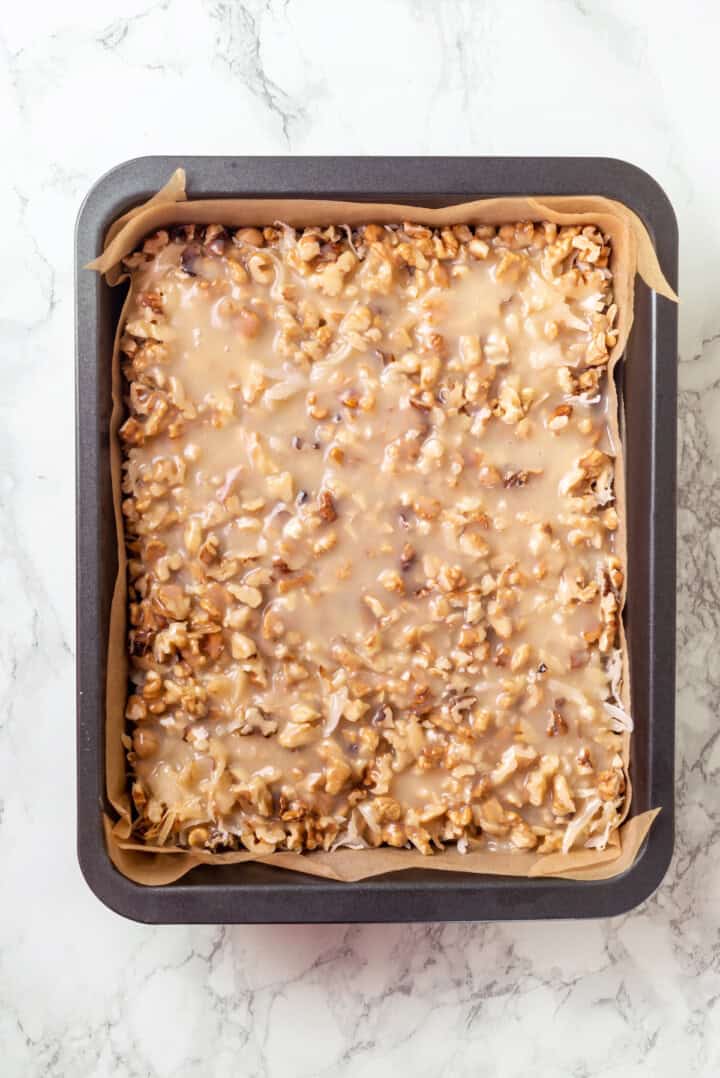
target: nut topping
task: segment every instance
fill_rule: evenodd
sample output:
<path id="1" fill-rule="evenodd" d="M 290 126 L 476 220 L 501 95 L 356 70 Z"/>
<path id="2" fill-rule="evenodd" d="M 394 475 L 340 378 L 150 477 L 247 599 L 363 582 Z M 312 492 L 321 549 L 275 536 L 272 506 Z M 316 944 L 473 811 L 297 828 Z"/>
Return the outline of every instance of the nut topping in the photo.
<path id="1" fill-rule="evenodd" d="M 131 688 L 126 709 L 135 837 L 152 845 L 200 850 L 303 851 L 390 846 L 434 854 L 449 845 L 536 856 L 583 846 L 602 847 L 621 819 L 626 790 L 617 706 L 623 567 L 614 549 L 621 522 L 605 415 L 607 366 L 616 337 L 609 242 L 596 227 L 533 223 L 438 228 L 406 221 L 393 226 L 228 228 L 219 223 L 158 230 L 125 260 L 134 285 L 121 340 L 126 415 L 119 434 L 124 453 L 122 487 L 129 587 L 128 634 Z"/>

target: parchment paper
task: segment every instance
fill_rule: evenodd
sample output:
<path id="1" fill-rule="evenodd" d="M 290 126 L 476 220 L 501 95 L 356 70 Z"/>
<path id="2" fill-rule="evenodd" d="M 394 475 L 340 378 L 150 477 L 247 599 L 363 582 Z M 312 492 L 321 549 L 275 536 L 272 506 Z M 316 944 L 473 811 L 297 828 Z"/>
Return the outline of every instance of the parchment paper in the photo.
<path id="1" fill-rule="evenodd" d="M 173 882 L 200 863 L 222 864 L 255 861 L 347 883 L 410 868 L 533 877 L 554 876 L 579 880 L 601 880 L 624 872 L 633 862 L 659 809 L 648 811 L 625 821 L 612 836 L 605 851 L 581 849 L 564 854 L 539 855 L 531 852 L 503 854 L 479 850 L 461 854 L 453 847 L 428 858 L 415 851 L 386 848 L 298 854 L 282 852 L 259 856 L 246 852 L 217 854 L 141 844 L 132 840 L 127 765 L 121 738 L 128 684 L 126 641 L 127 594 L 126 567 L 120 485 L 121 453 L 117 432 L 123 412 L 119 344 L 128 296 L 116 332 L 112 361 L 111 474 L 118 546 L 118 573 L 111 607 L 106 690 L 106 791 L 117 816 L 103 817 L 109 855 L 120 872 L 138 884 L 155 885 Z M 618 306 L 618 341 L 610 357 L 608 373 L 608 413 L 613 443 L 617 446 L 615 489 L 620 524 L 616 540 L 617 554 L 626 565 L 624 468 L 619 433 L 617 400 L 612 371 L 624 350 L 633 319 L 634 278 L 638 273 L 652 289 L 672 300 L 678 300 L 663 275 L 648 234 L 637 216 L 621 203 L 597 196 L 493 198 L 436 209 L 397 205 L 310 200 L 254 199 L 186 200 L 184 169 L 179 169 L 152 199 L 122 216 L 109 228 L 103 253 L 86 268 L 103 273 L 112 286 L 128 278 L 120 263 L 148 233 L 172 224 L 218 222 L 233 227 L 271 225 L 279 219 L 295 226 L 400 222 L 410 220 L 432 226 L 550 220 L 558 224 L 594 224 L 612 239 L 613 296 Z M 620 630 L 624 677 L 621 696 L 624 708 L 629 711 L 629 669 L 624 630 Z M 624 734 L 622 752 L 627 776 L 629 760 L 630 734 Z M 625 816 L 630 809 L 631 791 L 628 777 Z"/>

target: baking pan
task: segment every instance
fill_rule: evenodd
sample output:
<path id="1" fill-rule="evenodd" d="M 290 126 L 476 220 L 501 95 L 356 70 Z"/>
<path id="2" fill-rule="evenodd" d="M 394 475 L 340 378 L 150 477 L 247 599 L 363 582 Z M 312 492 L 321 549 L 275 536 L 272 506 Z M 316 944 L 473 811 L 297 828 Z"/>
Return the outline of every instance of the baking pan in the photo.
<path id="1" fill-rule="evenodd" d="M 661 881 L 672 855 L 674 820 L 675 505 L 677 307 L 636 281 L 635 318 L 624 361 L 615 369 L 622 403 L 627 492 L 628 600 L 625 618 L 631 670 L 632 705 L 635 727 L 631 764 L 633 814 L 658 806 L 662 810 L 632 868 L 611 880 L 586 882 L 408 870 L 354 883 L 332 882 L 255 863 L 199 867 L 171 885 L 146 887 L 131 882 L 114 869 L 106 851 L 101 820 L 106 804 L 104 774 L 104 702 L 109 609 L 118 565 L 109 468 L 110 371 L 113 338 L 123 298 L 121 287 L 112 289 L 83 266 L 100 252 L 107 227 L 121 213 L 156 193 L 177 166 L 186 167 L 189 197 L 258 197 L 338 199 L 436 206 L 496 195 L 602 195 L 621 200 L 641 217 L 654 242 L 667 280 L 677 287 L 677 225 L 671 204 L 658 184 L 642 170 L 618 160 L 593 158 L 460 158 L 146 157 L 123 163 L 96 182 L 82 205 L 76 227 L 77 563 L 77 751 L 78 851 L 81 868 L 91 889 L 110 908 L 132 919 L 157 923 L 380 922 L 606 917 L 627 911 L 648 897 Z"/>

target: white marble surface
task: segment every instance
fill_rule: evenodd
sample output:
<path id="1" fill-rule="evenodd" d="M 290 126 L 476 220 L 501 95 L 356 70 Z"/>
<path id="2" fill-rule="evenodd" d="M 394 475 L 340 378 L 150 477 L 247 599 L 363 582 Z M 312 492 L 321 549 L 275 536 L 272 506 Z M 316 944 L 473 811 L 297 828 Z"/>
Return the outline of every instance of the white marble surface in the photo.
<path id="1" fill-rule="evenodd" d="M 553 1076 L 714 1075 L 720 1072 L 720 833 L 718 720 L 720 600 L 720 153 L 717 135 L 719 7 L 713 0 L 687 0 L 671 9 L 652 0 L 477 2 L 430 0 L 250 0 L 246 3 L 172 0 L 37 0 L 0 9 L 0 112 L 4 269 L 0 291 L 0 541 L 3 597 L 0 632 L 0 1070 L 4 1076 L 339 1076 Z M 657 176 L 675 204 L 682 234 L 678 827 L 677 853 L 663 887 L 640 910 L 611 922 L 403 927 L 146 928 L 123 921 L 102 907 L 82 882 L 74 852 L 74 714 L 72 238 L 75 215 L 84 192 L 101 173 L 124 158 L 149 153 L 450 153 L 606 154 L 631 159 Z"/>

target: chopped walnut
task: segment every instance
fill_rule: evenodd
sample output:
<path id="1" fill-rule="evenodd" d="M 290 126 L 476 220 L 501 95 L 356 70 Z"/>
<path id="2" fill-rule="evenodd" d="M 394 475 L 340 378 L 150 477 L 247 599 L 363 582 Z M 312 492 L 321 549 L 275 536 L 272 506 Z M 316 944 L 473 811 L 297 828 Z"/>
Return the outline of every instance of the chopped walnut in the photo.
<path id="1" fill-rule="evenodd" d="M 614 545 L 621 522 L 606 418 L 608 357 L 618 337 L 608 240 L 597 228 L 536 222 L 433 228 L 407 220 L 395 225 L 230 228 L 220 223 L 160 229 L 124 260 L 134 284 L 120 343 L 126 414 L 121 425 L 123 514 L 127 555 L 130 686 L 126 710 L 134 837 L 149 844 L 215 852 L 242 848 L 256 854 L 386 846 L 434 854 L 449 845 L 538 856 L 572 846 L 601 846 L 619 822 L 627 795 L 616 701 L 624 576 Z"/>

